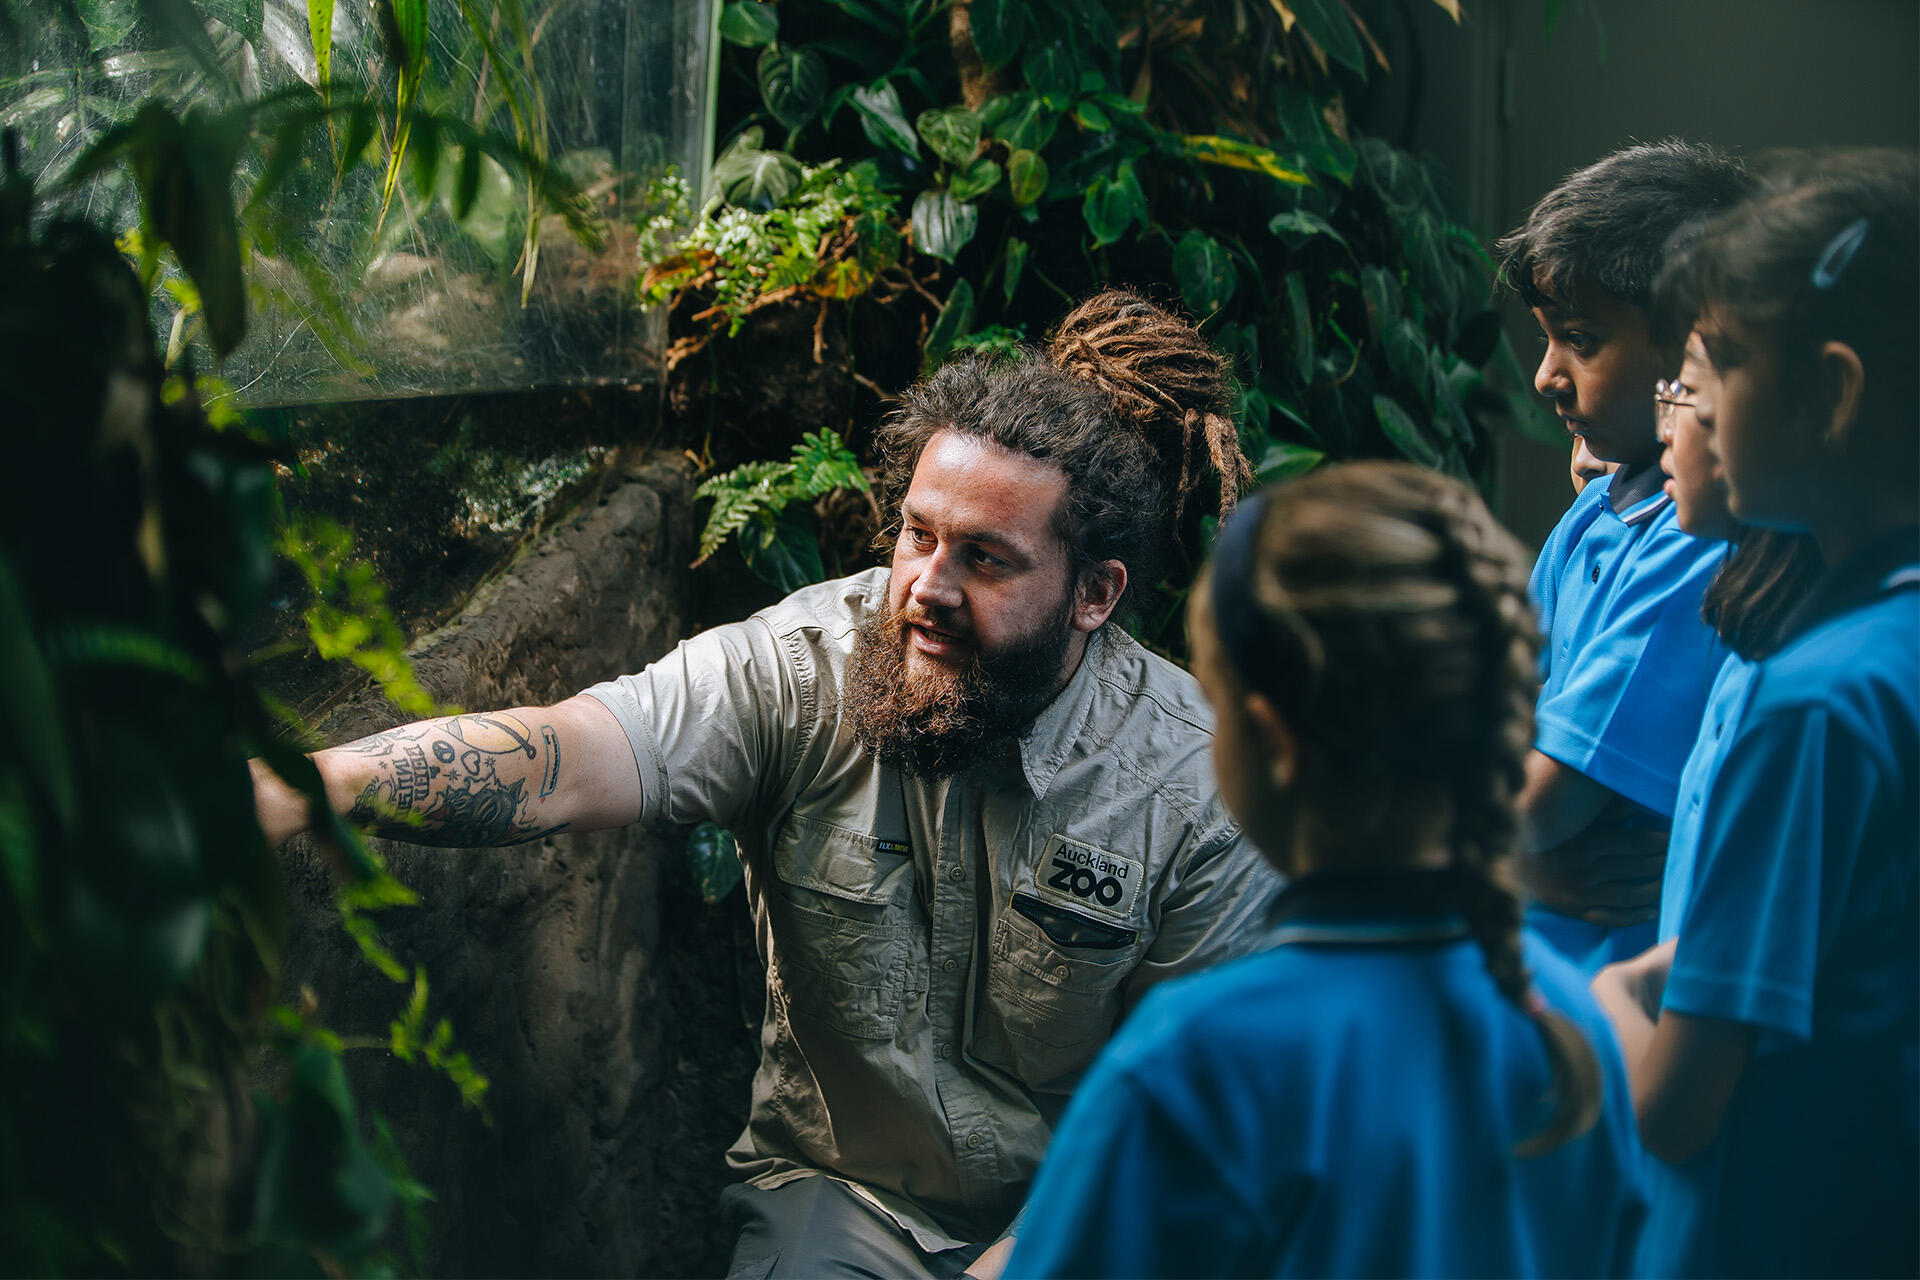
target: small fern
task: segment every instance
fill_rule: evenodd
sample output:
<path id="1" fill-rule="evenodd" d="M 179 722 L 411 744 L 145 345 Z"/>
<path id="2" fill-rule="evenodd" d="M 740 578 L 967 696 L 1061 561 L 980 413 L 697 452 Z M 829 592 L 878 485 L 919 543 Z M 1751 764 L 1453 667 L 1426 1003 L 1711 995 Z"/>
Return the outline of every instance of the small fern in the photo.
<path id="1" fill-rule="evenodd" d="M 769 536 L 779 515 L 794 501 L 812 501 L 838 488 L 867 492 L 870 486 L 855 457 L 835 430 L 827 429 L 805 434 L 787 462 L 754 461 L 702 482 L 695 496 L 715 501 L 701 537 L 697 565 L 710 557 L 730 538 L 756 522 Z"/>

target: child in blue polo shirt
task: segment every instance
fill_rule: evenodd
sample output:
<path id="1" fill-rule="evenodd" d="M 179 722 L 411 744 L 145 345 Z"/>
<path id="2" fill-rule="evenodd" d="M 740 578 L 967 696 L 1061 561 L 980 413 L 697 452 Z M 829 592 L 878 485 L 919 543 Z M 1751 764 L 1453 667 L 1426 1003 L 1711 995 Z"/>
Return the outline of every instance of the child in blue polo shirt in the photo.
<path id="1" fill-rule="evenodd" d="M 1647 1275 L 1913 1275 L 1920 1272 L 1920 1077 L 1920 535 L 1920 441 L 1915 430 L 1920 340 L 1920 163 L 1912 152 L 1850 152 L 1803 161 L 1765 193 L 1711 224 L 1678 254 L 1661 289 L 1700 332 L 1713 369 L 1692 399 L 1725 470 L 1731 513 L 1750 524 L 1809 531 L 1830 568 L 1782 628 L 1786 640 L 1755 672 L 1702 808 L 1696 863 L 1674 941 L 1601 973 L 1594 986 L 1622 1034 L 1656 1193 L 1639 1264 Z"/>
<path id="2" fill-rule="evenodd" d="M 1075 1091 L 1030 1194 L 1008 1276 L 1623 1275 L 1644 1206 L 1621 1059 L 1579 971 L 1521 930 L 1519 906 L 1496 869 L 1511 846 L 1533 686 L 1535 636 L 1520 550 L 1465 485 L 1403 464 L 1359 463 L 1330 469 L 1249 499 L 1225 524 L 1212 570 L 1195 588 L 1190 620 L 1195 671 L 1215 710 L 1215 769 L 1223 799 L 1250 838 L 1289 876 L 1266 951 L 1159 987 L 1146 998 Z"/>
<path id="3" fill-rule="evenodd" d="M 1680 341 L 1684 354 L 1676 379 L 1658 384 L 1656 403 L 1663 450 L 1660 463 L 1680 528 L 1691 536 L 1730 542 L 1730 551 L 1703 598 L 1702 615 L 1730 651 L 1712 687 L 1698 735 L 1681 774 L 1663 881 L 1657 938 L 1663 942 L 1676 936 L 1691 890 L 1706 795 L 1729 746 L 1758 662 L 1778 647 L 1785 621 L 1822 572 L 1817 544 L 1805 533 L 1750 527 L 1733 518 L 1728 508 L 1724 471 L 1713 451 L 1712 432 L 1695 411 L 1693 395 L 1716 379 L 1700 334 L 1693 332 Z M 1676 322 L 1656 310 L 1656 330 Z"/>
<path id="4" fill-rule="evenodd" d="M 1522 876 L 1536 900 L 1528 922 L 1589 973 L 1610 960 L 1636 954 L 1652 942 L 1667 827 L 1672 817 L 1678 777 L 1724 652 L 1700 617 L 1701 598 L 1723 555 L 1723 545 L 1694 539 L 1681 532 L 1662 484 L 1651 389 L 1657 372 L 1646 312 L 1666 239 L 1690 220 L 1728 206 L 1750 188 L 1740 164 L 1702 145 L 1670 141 L 1629 147 L 1575 173 L 1538 203 L 1522 225 L 1501 240 L 1502 275 L 1528 301 L 1547 341 L 1534 383 L 1596 460 L 1615 464 L 1613 473 L 1588 482 L 1542 548 L 1530 585 L 1544 633 L 1534 744 L 1520 801 Z"/>

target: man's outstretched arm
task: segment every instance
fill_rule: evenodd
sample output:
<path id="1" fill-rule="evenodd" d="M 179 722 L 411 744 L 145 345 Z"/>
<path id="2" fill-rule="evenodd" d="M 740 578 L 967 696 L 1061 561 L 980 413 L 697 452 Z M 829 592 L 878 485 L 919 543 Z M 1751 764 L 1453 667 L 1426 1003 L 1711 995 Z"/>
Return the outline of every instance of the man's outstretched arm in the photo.
<path id="1" fill-rule="evenodd" d="M 460 847 L 512 845 L 561 831 L 580 832 L 634 822 L 641 808 L 640 781 L 628 737 L 610 710 L 583 694 L 549 707 L 463 714 L 401 726 L 313 754 L 331 808 L 379 835 L 417 844 Z M 308 801 L 256 760 L 253 765 L 257 812 L 265 835 L 275 846 L 314 823 Z"/>

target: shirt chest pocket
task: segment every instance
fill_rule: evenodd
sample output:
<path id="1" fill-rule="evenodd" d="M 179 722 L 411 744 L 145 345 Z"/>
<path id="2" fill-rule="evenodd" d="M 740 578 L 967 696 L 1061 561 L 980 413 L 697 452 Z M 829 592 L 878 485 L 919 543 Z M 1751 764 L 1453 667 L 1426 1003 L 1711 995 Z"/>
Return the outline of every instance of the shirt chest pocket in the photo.
<path id="1" fill-rule="evenodd" d="M 984 1016 L 976 1025 L 972 1051 L 978 1059 L 1009 1070 L 1032 1088 L 1068 1089 L 1104 1043 L 1119 1020 L 1122 984 L 1147 946 L 1139 931 L 1108 926 L 1052 907 L 1028 895 L 1017 894 L 994 930 L 984 994 Z"/>
<path id="2" fill-rule="evenodd" d="M 880 849 L 878 839 L 796 814 L 790 817 L 776 839 L 773 858 L 777 887 L 767 900 L 773 935 L 773 978 L 779 984 L 790 1012 L 825 1024 L 859 1039 L 891 1039 L 898 1033 L 910 964 L 911 856 Z"/>

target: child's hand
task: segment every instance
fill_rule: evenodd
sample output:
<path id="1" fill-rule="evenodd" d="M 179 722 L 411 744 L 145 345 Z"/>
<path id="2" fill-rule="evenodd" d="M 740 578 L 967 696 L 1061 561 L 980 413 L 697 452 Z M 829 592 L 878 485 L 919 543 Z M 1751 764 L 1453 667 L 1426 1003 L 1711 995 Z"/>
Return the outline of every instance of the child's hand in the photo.
<path id="1" fill-rule="evenodd" d="M 1517 869 L 1522 886 L 1532 899 L 1559 913 L 1607 927 L 1617 927 L 1645 922 L 1657 918 L 1668 842 L 1668 832 L 1629 829 L 1598 821 L 1577 836 L 1554 848 L 1519 857 Z"/>

